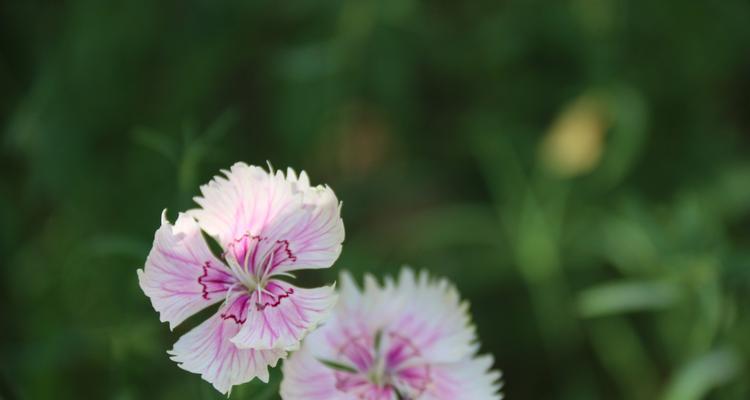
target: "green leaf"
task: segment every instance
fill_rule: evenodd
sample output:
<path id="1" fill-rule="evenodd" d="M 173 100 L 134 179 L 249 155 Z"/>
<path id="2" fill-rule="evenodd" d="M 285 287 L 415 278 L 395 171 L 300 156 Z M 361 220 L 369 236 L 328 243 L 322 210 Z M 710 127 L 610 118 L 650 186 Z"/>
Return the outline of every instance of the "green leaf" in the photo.
<path id="1" fill-rule="evenodd" d="M 702 399 L 711 389 L 727 382 L 734 378 L 741 368 L 741 359 L 735 352 L 727 349 L 723 349 L 710 352 L 690 362 L 678 371 L 667 388 L 663 400 L 695 400 Z"/>
<path id="2" fill-rule="evenodd" d="M 603 284 L 580 292 L 578 300 L 578 313 L 584 317 L 594 317 L 606 315 L 611 315 L 634 311 L 657 310 L 668 308 L 678 301 L 680 294 L 677 286 L 667 282 L 640 281 L 627 281 Z"/>
<path id="3" fill-rule="evenodd" d="M 355 373 L 359 372 L 357 369 L 351 366 L 341 363 L 337 361 L 325 359 L 317 359 L 322 363 L 332 369 L 344 372 Z"/>
<path id="4" fill-rule="evenodd" d="M 136 128 L 131 135 L 134 142 L 163 156 L 170 161 L 176 164 L 178 159 L 177 145 L 168 137 L 162 133 L 149 128 Z"/>
<path id="5" fill-rule="evenodd" d="M 228 133 L 231 129 L 239 120 L 239 115 L 235 109 L 227 109 L 218 117 L 211 124 L 202 134 L 201 139 L 207 144 L 215 143 Z"/>
<path id="6" fill-rule="evenodd" d="M 378 354 L 379 354 L 381 344 L 382 340 L 382 331 L 380 330 L 378 330 L 375 335 L 374 339 L 374 343 L 375 353 Z"/>

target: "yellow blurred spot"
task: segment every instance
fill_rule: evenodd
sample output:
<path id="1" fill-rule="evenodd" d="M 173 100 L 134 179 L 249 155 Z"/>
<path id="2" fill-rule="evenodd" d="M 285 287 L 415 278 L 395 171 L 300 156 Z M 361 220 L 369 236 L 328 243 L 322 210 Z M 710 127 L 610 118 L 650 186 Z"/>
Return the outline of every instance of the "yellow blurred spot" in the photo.
<path id="1" fill-rule="evenodd" d="M 552 125 L 547 134 L 542 140 L 539 151 L 540 158 L 545 168 L 556 175 L 567 178 L 576 176 L 590 172 L 596 168 L 600 161 L 604 148 L 604 138 L 608 123 L 605 113 L 605 106 L 600 101 L 593 97 L 584 95 L 565 107 Z"/>

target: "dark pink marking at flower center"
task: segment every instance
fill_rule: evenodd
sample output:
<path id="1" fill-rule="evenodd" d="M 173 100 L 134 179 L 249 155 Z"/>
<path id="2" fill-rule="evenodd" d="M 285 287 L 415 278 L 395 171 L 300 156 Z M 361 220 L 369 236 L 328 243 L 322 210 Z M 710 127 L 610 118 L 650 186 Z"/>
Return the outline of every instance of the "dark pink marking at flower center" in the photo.
<path id="1" fill-rule="evenodd" d="M 246 257 L 249 257 L 249 270 L 254 272 L 256 254 L 260 243 L 268 239 L 267 237 L 263 237 L 259 235 L 252 235 L 248 233 L 245 233 L 228 244 L 227 249 L 221 254 L 221 258 L 226 261 L 227 254 L 231 251 L 235 259 L 238 263 L 242 264 L 246 261 Z M 247 254 L 250 250 L 252 254 Z M 255 245 L 251 244 L 256 241 Z"/>
<path id="2" fill-rule="evenodd" d="M 203 283 L 203 279 L 205 279 L 208 275 L 208 266 L 209 262 L 207 261 L 203 266 L 203 274 L 198 278 L 198 282 L 202 287 L 202 297 L 207 300 L 208 300 L 208 290 L 207 285 Z"/>
<path id="3" fill-rule="evenodd" d="M 245 295 L 239 297 L 227 308 L 225 312 L 221 313 L 220 316 L 223 320 L 233 320 L 236 324 L 240 325 L 246 322 L 247 315 L 247 311 L 249 300 L 249 296 Z"/>
<path id="4" fill-rule="evenodd" d="M 206 300 L 210 300 L 209 295 L 216 292 L 224 292 L 229 284 L 232 282 L 232 277 L 228 274 L 222 271 L 212 268 L 210 261 L 206 261 L 202 266 L 203 272 L 197 279 L 197 283 L 201 285 L 202 297 Z"/>
<path id="5" fill-rule="evenodd" d="M 246 318 L 239 318 L 235 315 L 234 314 L 230 314 L 228 315 L 223 313 L 221 316 L 224 320 L 230 319 L 234 320 L 236 324 L 244 324 L 245 321 L 246 323 Z"/>
<path id="6" fill-rule="evenodd" d="M 261 304 L 260 302 L 256 302 L 256 308 L 258 311 L 262 311 L 269 306 L 273 308 L 277 307 L 281 303 L 282 299 L 286 298 L 294 293 L 294 289 L 290 287 L 291 288 L 285 289 L 281 289 L 284 291 L 280 294 L 278 294 L 274 300 L 270 302 L 267 301 Z"/>
<path id="7" fill-rule="evenodd" d="M 277 244 L 281 244 L 284 246 L 282 250 L 286 252 L 287 258 L 289 260 L 292 262 L 296 262 L 298 258 L 294 255 L 289 246 L 289 241 L 287 240 L 277 240 L 276 242 Z"/>
<path id="8" fill-rule="evenodd" d="M 227 256 L 231 252 L 237 262 L 248 272 L 256 275 L 269 274 L 278 266 L 285 263 L 295 263 L 298 258 L 290 246 L 290 241 L 285 239 L 274 240 L 274 238 L 246 233 L 235 239 L 230 243 L 222 254 L 222 257 L 225 261 Z"/>

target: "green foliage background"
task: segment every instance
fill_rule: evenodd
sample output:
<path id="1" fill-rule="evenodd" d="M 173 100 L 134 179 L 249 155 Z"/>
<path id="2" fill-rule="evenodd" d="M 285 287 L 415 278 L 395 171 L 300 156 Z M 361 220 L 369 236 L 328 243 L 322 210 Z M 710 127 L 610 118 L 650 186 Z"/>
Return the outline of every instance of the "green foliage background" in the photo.
<path id="1" fill-rule="evenodd" d="M 739 0 L 682 2 L 641 0 L 473 1 L 358 0 L 354 1 L 25 1 L 0 3 L 0 399 L 209 399 L 222 397 L 197 376 L 178 369 L 164 353 L 201 315 L 170 333 L 138 288 L 135 270 L 143 264 L 164 207 L 171 216 L 190 207 L 200 185 L 237 160 L 307 170 L 315 182 L 331 184 L 342 201 L 347 238 L 341 258 L 330 271 L 305 275 L 306 285 L 334 280 L 342 269 L 384 277 L 406 263 L 452 279 L 471 304 L 484 352 L 492 353 L 504 374 L 508 399 L 750 399 L 750 314 L 750 34 L 750 3 Z M 277 370 L 269 387 L 253 383 L 234 389 L 232 399 L 274 399 L 280 377 Z M 549 139 L 559 118 L 574 120 L 561 140 Z M 564 148 L 573 149 L 572 170 L 553 160 Z"/>

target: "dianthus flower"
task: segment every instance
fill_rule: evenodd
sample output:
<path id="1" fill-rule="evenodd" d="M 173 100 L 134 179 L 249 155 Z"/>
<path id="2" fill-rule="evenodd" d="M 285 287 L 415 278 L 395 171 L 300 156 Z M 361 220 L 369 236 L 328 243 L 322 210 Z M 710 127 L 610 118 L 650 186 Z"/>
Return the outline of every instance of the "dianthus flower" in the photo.
<path id="1" fill-rule="evenodd" d="M 500 372 L 492 369 L 493 359 L 489 355 L 477 356 L 477 340 L 468 312 L 468 305 L 461 301 L 457 290 L 444 279 L 434 281 L 424 272 L 417 276 L 409 269 L 403 269 L 397 282 L 387 278 L 382 287 L 370 276 L 365 277 L 364 289 L 360 291 L 348 275 L 342 275 L 340 298 L 332 314 L 323 325 L 307 337 L 300 350 L 292 354 L 284 363 L 281 396 L 287 400 L 500 400 Z"/>
<path id="2" fill-rule="evenodd" d="M 214 304 L 222 302 L 215 314 L 180 338 L 169 353 L 182 369 L 199 374 L 222 393 L 228 393 L 232 386 L 249 381 L 256 377 L 265 382 L 269 379 L 268 366 L 272 367 L 290 351 L 298 348 L 303 337 L 327 315 L 335 303 L 336 295 L 333 285 L 312 289 L 299 288 L 279 278 L 294 278 L 290 271 L 330 267 L 339 256 L 345 231 L 340 216 L 340 204 L 332 190 L 326 186 L 311 186 L 304 171 L 298 177 L 291 168 L 285 173 L 238 163 L 200 188 L 202 195 L 194 199 L 200 207 L 180 214 L 173 226 L 162 213 L 162 223 L 155 235 L 154 243 L 143 269 L 138 271 L 140 286 L 160 316 L 172 329 L 194 314 Z M 204 233 L 216 240 L 221 249 L 220 256 L 214 255 L 204 237 Z"/>

